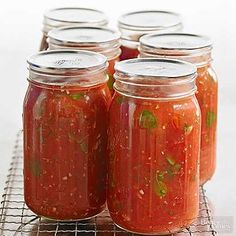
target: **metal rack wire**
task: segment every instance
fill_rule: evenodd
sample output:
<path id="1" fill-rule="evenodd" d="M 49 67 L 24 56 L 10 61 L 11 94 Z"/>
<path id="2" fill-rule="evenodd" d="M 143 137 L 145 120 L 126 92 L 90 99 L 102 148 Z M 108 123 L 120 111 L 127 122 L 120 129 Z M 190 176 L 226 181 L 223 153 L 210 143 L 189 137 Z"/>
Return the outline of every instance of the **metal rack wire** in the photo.
<path id="1" fill-rule="evenodd" d="M 48 236 L 62 236 L 60 235 L 69 236 L 88 235 L 86 236 L 99 235 L 109 236 L 111 235 L 128 236 L 133 234 L 124 231 L 115 226 L 110 217 L 108 211 L 106 211 L 102 214 L 89 221 L 71 222 L 64 222 L 50 221 L 37 216 L 29 210 L 25 204 L 23 196 L 23 183 L 22 166 L 23 162 L 22 147 L 22 132 L 18 133 L 13 155 L 13 159 L 7 177 L 6 186 L 4 190 L 3 198 L 0 209 L 0 236 L 14 236 L 21 235 L 28 236 L 26 235 L 35 236 L 41 235 Z M 179 236 L 188 236 L 186 235 L 195 236 L 215 236 L 216 232 L 214 228 L 211 212 L 205 192 L 205 191 L 202 187 L 199 194 L 201 195 L 200 202 L 200 207 L 199 216 L 195 222 L 189 227 L 174 235 Z"/>

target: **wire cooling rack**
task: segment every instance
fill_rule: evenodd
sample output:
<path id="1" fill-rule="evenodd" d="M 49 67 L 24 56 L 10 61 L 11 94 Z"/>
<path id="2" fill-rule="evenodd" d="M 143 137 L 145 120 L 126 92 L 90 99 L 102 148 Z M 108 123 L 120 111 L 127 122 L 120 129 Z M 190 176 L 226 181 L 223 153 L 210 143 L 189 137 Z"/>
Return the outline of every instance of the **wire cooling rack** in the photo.
<path id="1" fill-rule="evenodd" d="M 88 221 L 70 222 L 64 222 L 50 221 L 37 216 L 28 209 L 24 201 L 23 192 L 23 181 L 22 166 L 23 162 L 22 145 L 22 132 L 18 132 L 17 139 L 14 147 L 13 158 L 7 177 L 6 186 L 4 190 L 3 198 L 0 209 L 0 236 L 16 236 L 20 235 L 29 236 L 36 236 L 40 235 L 47 236 L 73 236 L 84 235 L 91 236 L 89 235 L 108 236 L 114 235 L 125 236 L 130 236 L 135 234 L 128 233 L 115 226 L 110 217 L 108 211 L 106 211 L 100 215 Z M 205 192 L 204 188 L 200 188 L 200 207 L 199 216 L 196 220 L 190 227 L 183 230 L 179 233 L 175 234 L 177 236 L 188 236 L 186 235 L 195 236 L 215 236 L 216 232 L 214 228 L 211 212 Z"/>

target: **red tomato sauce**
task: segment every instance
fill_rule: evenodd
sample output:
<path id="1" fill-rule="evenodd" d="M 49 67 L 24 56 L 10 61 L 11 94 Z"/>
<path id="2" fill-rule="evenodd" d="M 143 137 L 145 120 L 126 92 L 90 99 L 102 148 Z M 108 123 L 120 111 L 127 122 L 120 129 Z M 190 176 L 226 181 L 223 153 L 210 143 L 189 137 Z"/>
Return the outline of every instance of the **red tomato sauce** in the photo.
<path id="1" fill-rule="evenodd" d="M 121 61 L 129 59 L 137 58 L 139 54 L 139 50 L 134 48 L 124 47 L 126 46 L 121 46 L 121 50 L 120 61 Z"/>
<path id="2" fill-rule="evenodd" d="M 25 199 L 26 203 L 30 209 L 38 215 L 53 219 L 64 220 L 84 219 L 89 218 L 101 212 L 105 208 L 106 194 L 106 161 L 107 129 L 106 124 L 107 120 L 108 108 L 111 99 L 109 90 L 107 85 L 99 85 L 96 87 L 81 89 L 69 87 L 59 87 L 43 88 L 31 83 L 26 94 L 24 105 L 24 165 Z"/>
<path id="3" fill-rule="evenodd" d="M 202 115 L 201 144 L 200 167 L 201 165 L 200 172 L 200 183 L 203 184 L 209 180 L 210 180 L 213 175 L 215 171 L 216 165 L 216 140 L 217 118 L 217 111 L 218 89 L 218 84 L 216 80 L 216 76 L 214 72 L 211 67 L 207 66 L 206 67 L 198 69 L 198 76 L 196 82 L 198 90 L 196 94 L 201 110 Z"/>
<path id="4" fill-rule="evenodd" d="M 158 234 L 178 231 L 183 227 L 188 225 L 198 216 L 198 207 L 199 195 L 198 191 L 199 181 L 199 154 L 200 140 L 196 140 L 196 137 L 200 137 L 200 112 L 195 96 L 166 101 L 160 101 L 146 100 L 135 98 L 131 98 L 115 93 L 110 110 L 109 135 L 109 169 L 108 200 L 108 207 L 112 218 L 118 226 L 132 232 L 145 234 L 156 233 Z"/>

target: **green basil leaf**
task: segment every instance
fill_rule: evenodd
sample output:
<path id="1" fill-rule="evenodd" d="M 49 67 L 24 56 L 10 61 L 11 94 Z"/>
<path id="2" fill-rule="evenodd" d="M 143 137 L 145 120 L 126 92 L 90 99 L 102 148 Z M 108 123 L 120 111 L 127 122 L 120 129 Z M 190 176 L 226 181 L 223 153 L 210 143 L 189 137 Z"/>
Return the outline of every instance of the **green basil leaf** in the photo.
<path id="1" fill-rule="evenodd" d="M 178 172 L 181 168 L 181 164 L 176 163 L 173 167 L 174 172 L 175 170 L 175 175 L 177 171 Z"/>
<path id="2" fill-rule="evenodd" d="M 166 159 L 168 163 L 171 166 L 167 167 L 167 170 L 166 170 L 169 177 L 173 177 L 174 175 L 178 173 L 181 168 L 181 164 L 177 163 L 176 162 L 171 156 L 167 156 Z"/>
<path id="3" fill-rule="evenodd" d="M 208 111 L 207 113 L 206 122 L 207 128 L 209 128 L 213 125 L 216 120 L 217 117 L 215 113 L 211 111 Z"/>
<path id="4" fill-rule="evenodd" d="M 154 190 L 157 195 L 157 196 L 161 197 L 165 197 L 168 191 L 166 184 L 162 181 L 155 181 L 154 188 Z"/>
<path id="5" fill-rule="evenodd" d="M 175 164 L 175 160 L 170 156 L 167 156 L 166 159 L 168 163 L 172 166 L 176 165 Z"/>
<path id="6" fill-rule="evenodd" d="M 107 84 L 109 89 L 112 90 L 113 88 L 114 79 L 112 74 L 108 74 L 109 79 L 108 80 Z"/>
<path id="7" fill-rule="evenodd" d="M 169 167 L 171 168 L 167 168 L 167 172 L 168 176 L 172 178 L 172 177 L 178 173 L 181 168 L 181 165 L 179 164 L 174 164 L 176 165 Z"/>
<path id="8" fill-rule="evenodd" d="M 88 154 L 89 150 L 88 152 L 88 144 L 83 140 L 85 139 L 79 139 L 76 135 L 72 133 L 68 133 L 68 136 L 70 140 L 76 142 L 78 144 L 79 144 L 81 150 L 84 154 Z"/>
<path id="9" fill-rule="evenodd" d="M 165 173 L 158 171 L 156 173 L 156 181 L 158 182 L 159 181 L 163 181 L 164 179 L 164 177 Z"/>
<path id="10" fill-rule="evenodd" d="M 140 114 L 139 121 L 139 125 L 141 128 L 148 129 L 153 129 L 157 127 L 157 120 L 153 113 L 147 110 L 145 110 Z"/>
<path id="11" fill-rule="evenodd" d="M 125 100 L 126 98 L 123 96 L 119 96 L 116 98 L 116 102 L 119 104 L 122 104 Z"/>
<path id="12" fill-rule="evenodd" d="M 168 177 L 172 177 L 171 178 L 175 175 L 174 174 L 173 168 L 167 168 L 167 171 Z"/>
<path id="13" fill-rule="evenodd" d="M 85 154 L 88 154 L 88 147 L 87 143 L 83 142 L 80 143 L 80 147 L 81 151 Z"/>
<path id="14" fill-rule="evenodd" d="M 190 134 L 193 128 L 193 126 L 191 125 L 185 124 L 184 127 L 184 132 L 186 135 Z"/>
<path id="15" fill-rule="evenodd" d="M 30 170 L 33 176 L 35 177 L 39 177 L 41 174 L 41 166 L 39 160 L 30 160 L 29 167 L 30 165 Z"/>
<path id="16" fill-rule="evenodd" d="M 80 92 L 82 93 L 78 93 L 69 95 L 71 99 L 72 98 L 74 100 L 80 100 L 84 95 L 84 93 Z"/>
<path id="17" fill-rule="evenodd" d="M 76 135 L 72 133 L 68 133 L 68 136 L 71 141 L 74 141 L 79 144 L 81 143 L 80 139 L 76 137 Z"/>

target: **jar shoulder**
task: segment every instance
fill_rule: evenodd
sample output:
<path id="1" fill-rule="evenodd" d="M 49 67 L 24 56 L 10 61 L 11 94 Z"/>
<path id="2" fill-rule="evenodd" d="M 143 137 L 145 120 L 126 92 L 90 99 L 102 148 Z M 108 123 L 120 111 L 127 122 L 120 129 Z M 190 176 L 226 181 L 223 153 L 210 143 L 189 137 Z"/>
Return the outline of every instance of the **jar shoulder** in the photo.
<path id="1" fill-rule="evenodd" d="M 203 78 L 208 79 L 208 78 L 212 81 L 216 82 L 217 84 L 217 81 L 218 83 L 217 74 L 215 70 L 212 65 L 209 65 L 209 66 L 201 68 L 198 68 L 198 78 Z"/>
<path id="2" fill-rule="evenodd" d="M 201 115 L 200 108 L 197 100 L 195 95 L 185 98 L 160 101 L 161 100 L 152 100 L 138 99 L 126 96 L 116 93 L 113 98 L 112 103 L 110 109 L 110 117 L 113 119 L 120 119 L 118 118 L 123 117 L 122 119 L 130 120 L 130 121 L 143 118 L 150 120 L 158 120 L 158 123 L 165 122 L 169 122 L 173 117 L 177 115 L 182 120 L 190 120 L 188 121 L 195 120 L 200 121 Z"/>

